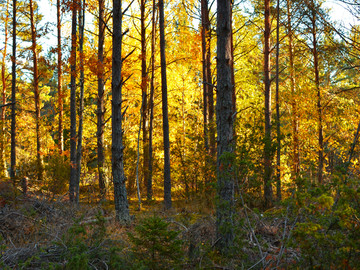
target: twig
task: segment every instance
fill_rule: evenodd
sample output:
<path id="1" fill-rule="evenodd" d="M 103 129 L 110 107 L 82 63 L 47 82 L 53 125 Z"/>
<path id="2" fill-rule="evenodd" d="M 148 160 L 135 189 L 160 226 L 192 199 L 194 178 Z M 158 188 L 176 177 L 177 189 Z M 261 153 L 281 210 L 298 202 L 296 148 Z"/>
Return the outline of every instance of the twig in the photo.
<path id="1" fill-rule="evenodd" d="M 260 260 L 253 265 L 249 268 L 247 269 L 249 270 L 253 268 L 258 265 L 258 264 L 263 263 L 264 266 L 264 262 L 263 262 L 267 255 L 266 253 L 266 256 L 265 256 Z"/>

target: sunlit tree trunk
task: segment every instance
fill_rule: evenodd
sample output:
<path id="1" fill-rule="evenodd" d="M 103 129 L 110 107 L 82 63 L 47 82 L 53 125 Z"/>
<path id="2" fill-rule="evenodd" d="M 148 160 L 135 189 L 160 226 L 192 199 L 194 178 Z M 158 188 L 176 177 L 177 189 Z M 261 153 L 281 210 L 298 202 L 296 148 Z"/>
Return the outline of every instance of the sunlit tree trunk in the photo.
<path id="1" fill-rule="evenodd" d="M 170 209 L 172 205 L 171 196 L 171 187 L 170 164 L 170 153 L 169 130 L 168 110 L 167 93 L 167 85 L 166 68 L 165 45 L 165 40 L 164 17 L 164 0 L 159 0 L 159 13 L 160 43 L 161 65 L 161 71 L 162 93 L 162 101 L 163 123 L 164 149 L 164 203 L 165 209 Z"/>
<path id="2" fill-rule="evenodd" d="M 123 118 L 121 109 L 122 107 L 122 39 L 123 35 L 122 30 L 122 0 L 113 0 L 113 28 L 112 43 L 113 47 L 112 64 L 112 144 L 112 169 L 114 188 L 114 198 L 116 214 L 116 219 L 123 223 L 127 223 L 131 220 L 130 216 L 125 182 L 126 180 L 124 169 L 123 151 L 124 149 L 123 142 L 122 119 Z"/>
<path id="3" fill-rule="evenodd" d="M 58 92 L 58 111 L 59 115 L 58 132 L 58 145 L 60 153 L 60 154 L 63 152 L 64 148 L 63 126 L 63 101 L 62 80 L 62 55 L 61 28 L 61 0 L 57 0 L 57 53 L 58 61 L 57 59 L 58 85 L 57 84 Z"/>
<path id="4" fill-rule="evenodd" d="M 10 176 L 13 182 L 14 183 L 15 183 L 16 171 L 16 27 L 17 29 L 16 17 L 17 1 L 13 0 L 13 9 L 12 36 L 13 40 L 12 45 L 12 83 L 11 100 L 12 104 L 11 111 L 11 159 L 10 172 Z"/>
<path id="5" fill-rule="evenodd" d="M 300 171 L 300 161 L 299 146 L 298 115 L 296 98 L 295 83 L 294 55 L 293 54 L 293 35 L 291 15 L 291 0 L 287 0 L 287 10 L 288 32 L 288 40 L 289 62 L 290 77 L 291 99 L 291 104 L 292 112 L 291 114 L 292 130 L 292 178 L 294 179 L 298 178 Z"/>
<path id="6" fill-rule="evenodd" d="M 146 58 L 146 21 L 145 6 L 146 0 L 141 0 L 140 10 L 141 20 L 141 79 L 142 103 L 142 116 L 143 148 L 143 182 L 145 187 L 148 182 L 149 175 L 148 170 L 149 159 L 148 144 L 148 114 L 147 116 L 148 111 L 147 107 L 148 107 L 147 101 L 148 101 L 147 87 L 148 83 L 148 76 Z"/>
<path id="7" fill-rule="evenodd" d="M 2 90 L 1 95 L 2 105 L 5 105 L 7 100 L 6 95 L 7 97 L 6 70 L 6 58 L 7 54 L 8 32 L 9 10 L 9 0 L 7 0 L 6 5 L 6 15 L 4 23 L 4 47 L 2 50 L 1 76 L 2 84 Z M 0 140 L 0 177 L 4 178 L 9 176 L 8 175 L 6 168 L 5 145 L 6 140 L 5 119 L 5 115 L 6 107 L 1 107 Z"/>
<path id="8" fill-rule="evenodd" d="M 104 116 L 105 112 L 104 107 L 104 51 L 105 31 L 104 14 L 105 4 L 105 0 L 98 0 L 99 8 L 99 21 L 98 50 L 98 63 L 99 61 L 98 70 L 98 86 L 97 109 L 97 151 L 98 165 L 99 185 L 101 198 L 104 199 L 106 194 L 106 178 L 105 169 L 104 140 L 104 132 L 105 120 Z"/>
<path id="9" fill-rule="evenodd" d="M 37 162 L 37 174 L 38 180 L 43 181 L 43 166 L 41 150 L 40 119 L 41 115 L 40 114 L 40 103 L 39 80 L 38 66 L 37 47 L 37 32 L 35 28 L 34 8 L 32 0 L 30 0 L 30 14 L 31 32 L 31 36 L 32 44 L 31 49 L 33 56 L 32 61 L 33 59 L 33 86 L 35 106 L 36 135 Z"/>
<path id="10" fill-rule="evenodd" d="M 149 123 L 149 156 L 148 171 L 149 175 L 147 185 L 147 200 L 151 200 L 153 195 L 152 183 L 153 165 L 153 134 L 154 100 L 154 94 L 155 64 L 155 52 L 156 30 L 156 0 L 153 0 L 152 28 L 151 45 L 151 77 L 150 86 L 149 109 L 150 114 Z"/>
<path id="11" fill-rule="evenodd" d="M 231 65 L 233 59 L 231 41 L 232 28 L 231 21 L 231 0 L 218 0 L 217 3 L 217 96 L 216 109 L 218 142 L 217 149 L 217 193 L 218 197 L 216 205 L 216 232 L 218 241 L 217 246 L 221 252 L 225 252 L 233 245 L 234 237 L 234 226 L 233 222 L 234 208 L 234 143 L 233 125 L 234 121 L 233 116 L 233 100 L 232 96 L 233 92 L 232 75 L 233 70 Z"/>
<path id="12" fill-rule="evenodd" d="M 84 34 L 85 12 L 85 0 L 80 0 L 79 3 L 79 53 L 80 59 L 79 63 L 80 77 L 80 86 L 79 109 L 79 122 L 77 138 L 76 165 L 77 172 L 76 177 L 76 189 L 79 190 L 79 186 L 81 174 L 82 147 L 83 127 L 83 122 L 84 100 L 84 55 L 83 51 L 84 39 Z M 76 194 L 76 202 L 79 202 L 79 191 Z"/>
<path id="13" fill-rule="evenodd" d="M 271 129 L 271 87 L 270 70 L 271 72 L 270 63 L 270 36 L 271 32 L 270 11 L 270 0 L 264 0 L 265 12 L 265 20 L 264 43 L 264 73 L 265 95 L 265 126 L 264 149 L 264 193 L 265 207 L 269 207 L 272 205 L 273 195 L 272 187 L 271 183 L 272 169 L 272 153 L 271 146 L 272 142 Z"/>
<path id="14" fill-rule="evenodd" d="M 77 37 L 77 0 L 73 0 L 72 13 L 72 21 L 71 44 L 70 67 L 71 71 L 70 92 L 70 172 L 69 195 L 70 201 L 73 203 L 78 203 L 75 198 L 78 198 L 78 188 L 76 184 L 77 172 L 76 163 L 76 146 L 77 142 L 76 137 L 76 74 L 77 70 L 76 65 L 76 59 Z"/>

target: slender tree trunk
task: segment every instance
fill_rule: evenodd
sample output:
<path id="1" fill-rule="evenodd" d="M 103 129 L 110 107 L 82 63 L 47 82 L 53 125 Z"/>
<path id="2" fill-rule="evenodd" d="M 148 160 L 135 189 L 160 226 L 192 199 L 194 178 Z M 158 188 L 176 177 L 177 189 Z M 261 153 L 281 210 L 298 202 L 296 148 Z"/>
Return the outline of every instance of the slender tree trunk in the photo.
<path id="1" fill-rule="evenodd" d="M 77 172 L 76 179 L 76 183 L 75 183 L 77 191 L 76 196 L 76 202 L 79 203 L 79 191 L 78 193 L 79 188 L 81 173 L 82 148 L 83 121 L 84 101 L 84 55 L 83 51 L 84 39 L 84 34 L 85 12 L 85 0 L 82 0 L 82 3 L 79 1 L 79 46 L 80 61 L 79 65 L 80 75 L 80 94 L 79 101 L 80 99 L 79 106 L 79 121 L 77 141 L 76 166 Z"/>
<path id="2" fill-rule="evenodd" d="M 165 209 L 170 209 L 172 205 L 171 196 L 171 187 L 170 164 L 170 153 L 169 130 L 168 112 L 167 91 L 166 63 L 165 50 L 165 42 L 164 9 L 164 0 L 159 0 L 159 14 L 160 22 L 159 20 L 160 32 L 160 42 L 161 64 L 161 71 L 162 93 L 162 101 L 163 123 L 164 149 L 164 203 Z"/>
<path id="3" fill-rule="evenodd" d="M 58 145 L 60 153 L 61 154 L 63 153 L 64 147 L 63 126 L 63 101 L 62 80 L 62 55 L 61 28 L 61 0 L 57 0 L 57 42 L 58 40 L 57 49 L 57 53 L 58 59 L 57 63 L 58 79 L 58 109 L 59 113 L 58 138 Z"/>
<path id="4" fill-rule="evenodd" d="M 280 2 L 281 1 L 277 0 L 277 15 L 276 36 L 276 117 L 277 145 L 277 149 L 276 162 L 277 160 L 276 169 L 276 188 L 277 198 L 280 202 L 282 196 L 281 195 L 281 168 L 280 170 L 281 163 L 280 159 L 281 155 L 281 141 L 280 120 L 280 111 L 279 90 L 279 45 L 280 47 L 279 39 L 280 17 Z"/>
<path id="5" fill-rule="evenodd" d="M 43 166 L 41 150 L 40 119 L 41 115 L 40 114 L 40 103 L 39 80 L 38 66 L 37 51 L 37 33 L 35 28 L 33 4 L 33 0 L 30 0 L 30 14 L 31 32 L 32 46 L 31 48 L 33 56 L 33 80 L 35 108 L 36 133 L 36 138 L 37 160 L 37 174 L 38 180 L 43 181 Z"/>
<path id="6" fill-rule="evenodd" d="M 156 30 L 156 0 L 153 0 L 153 7 L 152 26 L 151 49 L 151 75 L 150 88 L 149 109 L 150 113 L 149 126 L 149 156 L 148 171 L 149 175 L 147 185 L 147 200 L 151 201 L 153 195 L 152 184 L 153 161 L 153 140 L 152 142 L 153 134 L 154 100 L 154 95 L 155 63 L 155 52 Z"/>
<path id="7" fill-rule="evenodd" d="M 234 226 L 233 222 L 234 208 L 234 135 L 233 125 L 234 121 L 233 106 L 232 61 L 233 59 L 231 41 L 232 30 L 231 19 L 231 0 L 218 0 L 217 3 L 217 92 L 217 101 L 216 105 L 218 142 L 217 151 L 217 176 L 218 182 L 217 186 L 218 200 L 216 206 L 216 232 L 218 240 L 217 245 L 220 251 L 226 253 L 233 244 L 234 238 Z"/>
<path id="8" fill-rule="evenodd" d="M 320 185 L 323 181 L 323 169 L 324 165 L 323 146 L 323 132 L 322 115 L 321 94 L 319 74 L 318 52 L 317 49 L 317 40 L 316 17 L 316 12 L 314 8 L 313 8 L 311 12 L 312 12 L 312 34 L 313 50 L 312 50 L 314 61 L 314 67 L 315 83 L 317 94 L 317 100 L 318 122 L 318 148 L 319 146 L 318 153 L 318 182 Z"/>
<path id="9" fill-rule="evenodd" d="M 148 76 L 146 60 L 146 25 L 145 27 L 146 21 L 145 6 L 146 2 L 145 0 L 141 0 L 140 10 L 141 12 L 141 80 L 142 102 L 142 120 L 143 142 L 143 179 L 144 187 L 147 185 L 149 176 L 148 169 L 149 160 L 148 143 L 148 114 L 147 116 L 148 111 L 147 106 L 148 108 L 147 102 L 148 98 L 147 94 Z"/>
<path id="10" fill-rule="evenodd" d="M 273 195 L 271 180 L 272 174 L 272 153 L 271 146 L 272 142 L 271 129 L 271 94 L 270 63 L 270 36 L 271 32 L 270 11 L 270 0 L 264 0 L 265 12 L 265 21 L 264 44 L 264 72 L 265 94 L 265 119 L 264 156 L 264 193 L 265 207 L 269 207 L 272 205 Z"/>
<path id="11" fill-rule="evenodd" d="M 121 110 L 122 106 L 122 39 L 123 35 L 122 30 L 122 0 L 113 0 L 113 31 L 112 42 L 113 46 L 112 65 L 112 145 L 112 169 L 114 188 L 114 200 L 117 220 L 123 223 L 127 223 L 131 220 L 130 216 L 125 182 L 126 180 L 124 169 L 123 152 L 124 147 L 123 142 L 122 119 L 123 117 Z"/>
<path id="12" fill-rule="evenodd" d="M 138 206 L 138 211 L 142 210 L 141 209 L 141 197 L 140 188 L 139 175 L 139 171 L 140 153 L 140 138 L 142 123 L 143 115 L 141 112 L 139 127 L 137 145 L 137 155 L 136 172 L 136 184 L 137 188 Z M 145 98 L 145 96 L 142 97 Z"/>
<path id="13" fill-rule="evenodd" d="M 98 47 L 98 63 L 99 61 L 98 70 L 98 88 L 97 111 L 97 145 L 98 165 L 99 185 L 101 198 L 104 199 L 106 195 L 106 181 L 105 166 L 104 143 L 104 134 L 105 120 L 104 113 L 105 115 L 104 104 L 104 53 L 105 31 L 104 14 L 105 4 L 105 0 L 99 0 L 99 24 Z"/>
<path id="14" fill-rule="evenodd" d="M 293 43 L 293 35 L 291 15 L 291 0 L 287 0 L 287 4 L 288 36 L 289 63 L 290 75 L 291 100 L 292 116 L 292 128 L 293 132 L 292 137 L 292 177 L 294 180 L 299 177 L 300 169 L 299 143 L 298 119 L 298 115 L 296 99 L 295 90 L 295 71 L 294 66 Z"/>
<path id="15" fill-rule="evenodd" d="M 6 15 L 4 23 L 4 47 L 2 51 L 1 77 L 2 83 L 2 94 L 1 98 L 2 102 L 2 105 L 5 105 L 7 100 L 6 97 L 7 93 L 6 76 L 5 72 L 6 70 L 7 42 L 8 44 L 8 32 L 9 10 L 9 0 L 7 0 L 6 3 Z M 5 121 L 5 117 L 6 107 L 2 107 L 1 110 L 0 143 L 0 177 L 3 178 L 9 177 L 6 168 L 5 146 L 6 138 Z"/>
<path id="16" fill-rule="evenodd" d="M 77 145 L 76 136 L 76 74 L 77 70 L 76 65 L 76 59 L 77 37 L 77 0 L 73 0 L 72 15 L 72 23 L 71 44 L 71 48 L 70 63 L 71 67 L 70 98 L 70 164 L 70 172 L 69 195 L 70 201 L 73 203 L 78 203 L 75 198 L 78 198 L 78 188 L 76 184 L 77 169 L 76 166 L 76 143 Z"/>
<path id="17" fill-rule="evenodd" d="M 13 46 L 12 51 L 12 85 L 11 100 L 12 104 L 11 109 L 11 159 L 10 176 L 14 184 L 15 184 L 16 171 L 16 33 L 17 29 L 16 17 L 17 1 L 13 0 L 13 23 L 12 21 L 13 30 L 12 34 L 13 39 L 12 46 Z"/>

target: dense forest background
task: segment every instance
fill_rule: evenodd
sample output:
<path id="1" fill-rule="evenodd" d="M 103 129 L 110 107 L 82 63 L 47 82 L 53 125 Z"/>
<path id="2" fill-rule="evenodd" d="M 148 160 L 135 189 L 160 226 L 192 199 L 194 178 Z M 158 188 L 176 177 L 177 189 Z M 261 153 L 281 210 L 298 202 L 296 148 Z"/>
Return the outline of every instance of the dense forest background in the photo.
<path id="1" fill-rule="evenodd" d="M 199 0 L 177 1 L 59 0 L 51 2 L 53 14 L 41 14 L 38 1 L 1 0 L 1 36 L 0 207 L 0 267 L 28 269 L 163 269 L 171 268 L 268 269 L 296 268 L 355 269 L 360 267 L 360 218 L 359 153 L 358 140 L 360 129 L 359 106 L 359 25 L 333 21 L 325 1 L 311 0 L 217 1 Z M 356 23 L 360 15 L 360 2 L 337 0 L 346 11 Z M 46 21 L 46 17 L 56 18 L 56 23 Z"/>

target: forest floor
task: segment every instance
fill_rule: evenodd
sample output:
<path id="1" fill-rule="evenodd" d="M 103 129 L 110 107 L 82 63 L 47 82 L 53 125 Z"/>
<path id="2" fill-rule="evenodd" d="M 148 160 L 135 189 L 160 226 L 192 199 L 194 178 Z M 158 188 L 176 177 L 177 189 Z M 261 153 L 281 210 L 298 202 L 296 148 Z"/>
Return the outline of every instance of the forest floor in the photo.
<path id="1" fill-rule="evenodd" d="M 296 220 L 292 220 L 286 215 L 280 215 L 287 209 L 273 208 L 264 215 L 257 210 L 251 210 L 247 206 L 237 209 L 237 240 L 231 256 L 223 256 L 216 251 L 215 217 L 213 207 L 204 204 L 204 200 L 190 200 L 174 201 L 172 210 L 164 212 L 161 201 L 153 201 L 149 203 L 143 203 L 141 211 L 138 211 L 138 200 L 130 200 L 130 211 L 134 218 L 133 223 L 123 227 L 115 221 L 114 205 L 112 201 L 104 201 L 100 203 L 84 202 L 77 207 L 71 206 L 65 196 L 54 198 L 30 194 L 26 196 L 20 195 L 5 202 L 0 209 L 0 268 L 6 269 L 196 269 L 279 269 L 295 265 L 301 255 L 299 248 L 290 247 L 289 242 Z M 158 236 L 160 247 L 155 244 L 149 246 L 144 242 L 131 241 L 129 234 L 136 235 L 142 232 L 136 227 L 155 216 L 160 218 L 168 231 L 175 231 L 180 244 L 179 258 L 174 258 L 161 248 L 169 244 L 170 251 L 176 248 L 176 241 L 173 246 L 167 242 L 174 241 L 154 228 L 148 230 L 146 234 L 139 237 L 152 239 L 151 233 Z"/>

